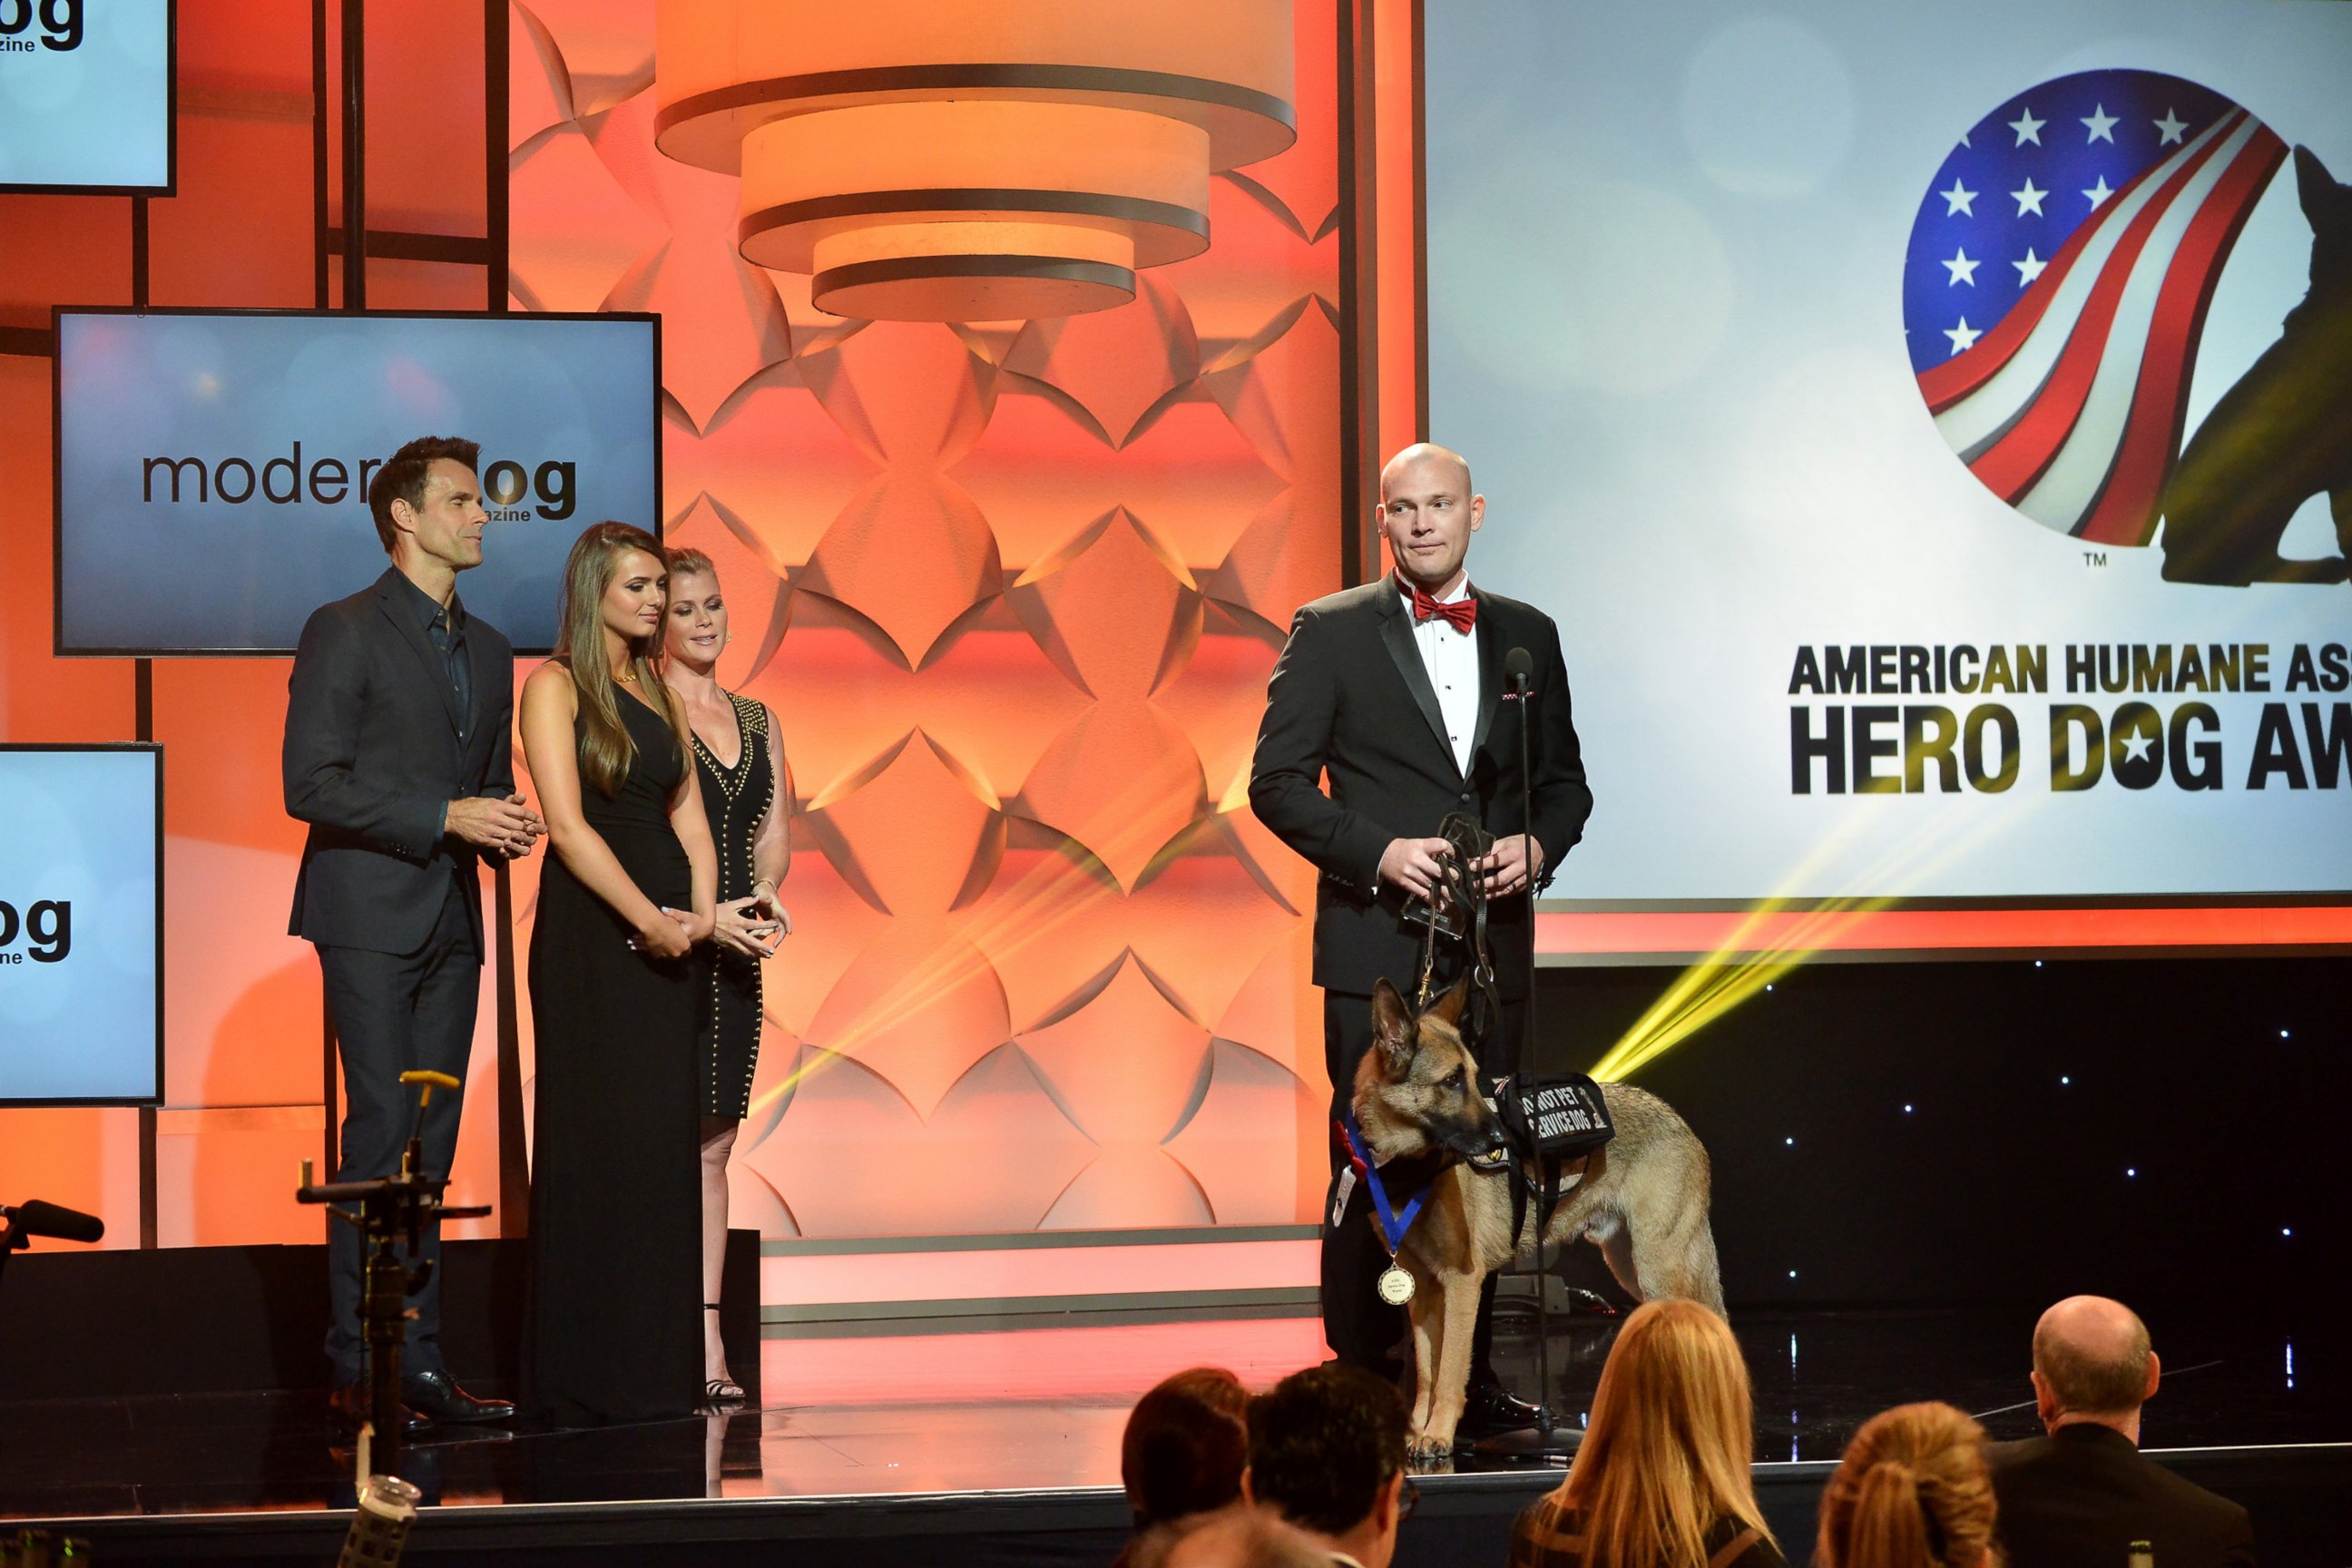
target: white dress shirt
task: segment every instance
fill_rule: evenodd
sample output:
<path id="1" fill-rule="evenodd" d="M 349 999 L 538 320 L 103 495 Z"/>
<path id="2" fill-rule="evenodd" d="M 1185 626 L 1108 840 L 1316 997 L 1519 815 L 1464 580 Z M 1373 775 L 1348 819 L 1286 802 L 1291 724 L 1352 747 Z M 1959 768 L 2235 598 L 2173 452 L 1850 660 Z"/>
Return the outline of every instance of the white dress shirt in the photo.
<path id="1" fill-rule="evenodd" d="M 1475 628 L 1460 632 L 1442 617 L 1413 624 L 1413 635 L 1433 688 L 1458 768 L 1467 778 L 1481 697 L 1481 672 Z M 1433 595 L 1443 604 L 1469 597 L 1470 588 L 1465 574 L 1448 593 Z M 1410 590 L 1399 584 L 1408 617 L 1413 613 Z"/>

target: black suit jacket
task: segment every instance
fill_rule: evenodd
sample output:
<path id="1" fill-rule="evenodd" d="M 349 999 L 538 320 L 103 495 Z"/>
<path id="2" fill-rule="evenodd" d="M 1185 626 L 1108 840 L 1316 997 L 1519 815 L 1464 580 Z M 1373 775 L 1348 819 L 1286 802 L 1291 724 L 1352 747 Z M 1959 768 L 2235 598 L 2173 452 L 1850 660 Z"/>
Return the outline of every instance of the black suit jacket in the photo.
<path id="1" fill-rule="evenodd" d="M 1404 894 L 1377 881 L 1379 859 L 1394 837 L 1436 836 L 1449 813 L 1472 814 L 1498 837 L 1522 831 L 1518 753 L 1522 703 L 1502 701 L 1504 657 L 1515 646 L 1531 655 L 1533 833 L 1542 848 L 1547 883 L 1580 836 L 1593 805 L 1571 717 L 1570 690 L 1554 622 L 1532 606 L 1475 588 L 1481 700 L 1467 777 L 1456 763 L 1406 607 L 1391 575 L 1303 606 L 1274 671 L 1253 763 L 1249 799 L 1260 821 L 1319 869 L 1313 979 L 1328 991 L 1368 994 L 1383 976 L 1408 992 L 1418 974 L 1422 928 L 1403 921 Z M 1492 905 L 1488 937 L 1505 999 L 1527 994 L 1528 896 Z"/>
<path id="2" fill-rule="evenodd" d="M 2151 1542 L 2156 1568 L 2249 1568 L 2253 1562 L 2252 1535 L 2247 1510 L 2193 1484 L 2148 1459 L 2123 1434 L 2093 1423 L 2063 1425 L 2050 1436 L 1988 1447 L 1997 1502 L 1999 1532 L 2006 1551 L 2008 1568 L 2127 1568 L 2129 1544 L 2141 1539 Z"/>
<path id="3" fill-rule="evenodd" d="M 303 628 L 291 675 L 281 766 L 286 810 L 309 825 L 289 931 L 316 943 L 395 953 L 415 952 L 430 938 L 454 876 L 462 880 L 478 956 L 483 952 L 477 851 L 440 830 L 445 805 L 460 797 L 511 795 L 512 648 L 487 621 L 469 616 L 464 627 L 472 712 L 461 716 L 440 655 L 404 602 L 408 587 L 393 568 L 367 590 L 317 609 Z"/>

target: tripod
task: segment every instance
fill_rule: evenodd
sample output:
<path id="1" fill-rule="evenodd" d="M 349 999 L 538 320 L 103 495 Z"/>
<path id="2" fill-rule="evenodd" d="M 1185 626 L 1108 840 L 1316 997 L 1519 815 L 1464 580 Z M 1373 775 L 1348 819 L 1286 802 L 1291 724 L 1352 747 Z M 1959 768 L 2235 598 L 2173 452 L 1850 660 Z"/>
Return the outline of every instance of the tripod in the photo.
<path id="1" fill-rule="evenodd" d="M 333 1218 L 359 1228 L 370 1250 L 363 1300 L 364 1339 L 369 1352 L 371 1454 L 361 1468 L 385 1475 L 395 1473 L 404 1433 L 400 1392 L 408 1294 L 425 1284 L 432 1266 L 428 1260 L 411 1271 L 401 1261 L 396 1246 L 404 1238 L 411 1254 L 420 1250 L 425 1225 L 444 1219 L 488 1215 L 488 1205 L 453 1207 L 440 1202 L 448 1179 L 420 1173 L 422 1121 L 435 1087 L 457 1091 L 459 1080 L 442 1073 L 419 1070 L 401 1074 L 402 1083 L 420 1085 L 416 1119 L 395 1174 L 366 1181 L 316 1184 L 311 1161 L 303 1160 L 298 1203 L 327 1205 Z M 363 1472 L 358 1479 L 363 1487 L 370 1478 Z"/>

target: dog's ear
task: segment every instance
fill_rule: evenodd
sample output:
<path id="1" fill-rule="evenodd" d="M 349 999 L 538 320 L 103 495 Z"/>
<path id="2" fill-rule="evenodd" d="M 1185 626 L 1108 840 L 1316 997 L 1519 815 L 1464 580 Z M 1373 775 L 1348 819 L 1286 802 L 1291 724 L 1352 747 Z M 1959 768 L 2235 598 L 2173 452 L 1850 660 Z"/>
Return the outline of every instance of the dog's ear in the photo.
<path id="1" fill-rule="evenodd" d="M 1404 999 L 1391 983 L 1384 978 L 1377 981 L 1371 1002 L 1373 1044 L 1381 1056 L 1383 1071 L 1392 1079 L 1402 1079 L 1418 1046 L 1416 1023 Z"/>
<path id="2" fill-rule="evenodd" d="M 1466 1003 L 1469 982 L 1466 974 L 1455 982 L 1430 1010 L 1430 1015 L 1451 1027 L 1456 1026 L 1461 1014 Z"/>
<path id="3" fill-rule="evenodd" d="M 2348 218 L 2352 218 L 2352 202 L 2347 202 L 2347 187 L 2335 180 L 2317 155 L 2306 146 L 2296 146 L 2294 153 L 2300 205 L 2315 234 L 2345 226 Z"/>

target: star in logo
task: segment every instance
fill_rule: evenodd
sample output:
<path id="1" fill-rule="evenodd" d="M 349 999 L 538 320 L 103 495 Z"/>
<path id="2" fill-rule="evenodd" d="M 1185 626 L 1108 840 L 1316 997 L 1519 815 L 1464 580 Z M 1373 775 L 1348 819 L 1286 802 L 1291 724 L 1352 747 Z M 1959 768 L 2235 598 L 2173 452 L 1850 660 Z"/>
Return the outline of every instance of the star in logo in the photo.
<path id="1" fill-rule="evenodd" d="M 2119 122 L 2117 118 L 2105 115 L 2103 103 L 2095 106 L 2093 116 L 2084 118 L 2081 121 L 2088 129 L 2087 142 L 2094 142 L 2103 140 L 2114 145 L 2112 128 Z"/>
<path id="2" fill-rule="evenodd" d="M 2177 118 L 2172 109 L 2168 106 L 2165 118 L 2153 122 L 2159 132 L 2159 146 L 2180 144 L 2188 125 Z"/>
<path id="3" fill-rule="evenodd" d="M 2023 259 L 2010 263 L 2020 272 L 2020 289 L 2023 289 L 2032 284 L 2046 268 L 2048 262 L 2044 259 L 2039 258 L 2033 247 L 2030 247 Z"/>
<path id="4" fill-rule="evenodd" d="M 2157 737 L 2154 724 L 2150 723 L 2135 727 L 2124 741 L 2124 749 L 2131 762 L 2146 762 Z"/>
<path id="5" fill-rule="evenodd" d="M 1956 250 L 1956 257 L 1941 261 L 1950 273 L 1948 286 L 1956 286 L 1963 282 L 1973 287 L 1975 268 L 1981 263 L 1979 259 L 1968 258 L 1963 247 Z"/>
<path id="6" fill-rule="evenodd" d="M 1947 216 L 1961 214 L 1973 217 L 1972 203 L 1979 193 L 1968 190 L 1957 176 L 1951 190 L 1936 193 L 1948 202 Z"/>
<path id="7" fill-rule="evenodd" d="M 2087 197 L 2094 211 L 2114 194 L 2101 174 L 2093 188 L 2084 190 L 2080 194 Z"/>
<path id="8" fill-rule="evenodd" d="M 2034 216 L 2045 216 L 2041 202 L 2050 192 L 2036 188 L 2029 176 L 2021 189 L 2009 193 L 2018 205 L 2017 216 L 2021 217 L 2031 212 Z"/>
<path id="9" fill-rule="evenodd" d="M 2032 117 L 2029 107 L 2021 105 L 2021 119 L 2007 122 L 2016 135 L 2015 146 L 2021 146 L 2030 142 L 2038 146 L 2042 144 L 2039 132 L 2048 121 Z"/>
<path id="10" fill-rule="evenodd" d="M 1955 328 L 1943 330 L 1945 334 L 1952 342 L 1952 354 L 1956 356 L 1971 347 L 1982 334 L 1981 330 L 1970 328 L 1966 319 L 1963 315 Z"/>

